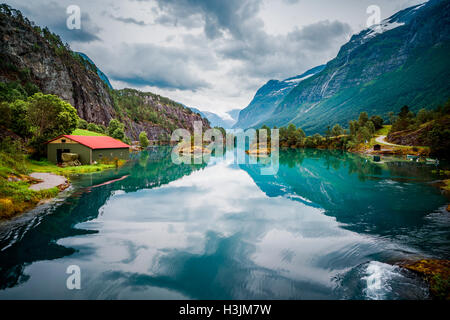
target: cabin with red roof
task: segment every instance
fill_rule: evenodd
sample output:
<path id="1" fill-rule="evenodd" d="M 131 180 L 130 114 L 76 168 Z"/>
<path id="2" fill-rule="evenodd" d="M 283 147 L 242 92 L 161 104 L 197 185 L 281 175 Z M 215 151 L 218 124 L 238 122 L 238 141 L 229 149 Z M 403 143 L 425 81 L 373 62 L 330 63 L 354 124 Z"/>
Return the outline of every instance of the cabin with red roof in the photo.
<path id="1" fill-rule="evenodd" d="M 79 161 L 83 164 L 90 164 L 101 161 L 103 159 L 113 160 L 114 158 L 126 160 L 129 158 L 129 150 L 130 146 L 120 141 L 108 136 L 88 136 L 66 135 L 62 135 L 47 142 L 47 157 L 50 162 L 57 163 L 62 163 L 62 153 L 74 153 L 79 155 Z"/>

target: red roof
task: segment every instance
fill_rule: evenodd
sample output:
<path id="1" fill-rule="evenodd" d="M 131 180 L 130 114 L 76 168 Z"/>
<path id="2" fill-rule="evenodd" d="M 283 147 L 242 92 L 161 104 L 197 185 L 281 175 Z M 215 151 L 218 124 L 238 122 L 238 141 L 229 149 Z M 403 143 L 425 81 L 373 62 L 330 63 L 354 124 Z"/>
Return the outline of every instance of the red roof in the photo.
<path id="1" fill-rule="evenodd" d="M 130 146 L 120 141 L 108 136 L 88 136 L 66 135 L 62 135 L 58 137 L 47 142 L 48 143 L 57 139 L 64 137 L 70 139 L 88 147 L 92 149 L 108 149 L 125 148 L 129 148 Z"/>

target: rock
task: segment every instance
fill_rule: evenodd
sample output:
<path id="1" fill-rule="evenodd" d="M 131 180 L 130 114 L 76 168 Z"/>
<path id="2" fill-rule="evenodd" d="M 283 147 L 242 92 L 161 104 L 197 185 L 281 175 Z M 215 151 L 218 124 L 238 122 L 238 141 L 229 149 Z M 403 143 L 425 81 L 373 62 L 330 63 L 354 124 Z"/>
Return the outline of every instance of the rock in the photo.
<path id="1" fill-rule="evenodd" d="M 71 162 L 79 159 L 79 155 L 75 153 L 62 153 L 62 160 L 65 162 Z"/>
<path id="2" fill-rule="evenodd" d="M 141 131 L 146 131 L 149 140 L 169 139 L 173 128 L 183 128 L 193 132 L 193 121 L 202 121 L 204 128 L 209 128 L 209 122 L 189 109 L 166 98 L 150 93 L 144 93 L 137 90 L 129 89 L 111 91 L 89 64 L 81 62 L 76 53 L 61 48 L 57 49 L 30 24 L 20 18 L 8 15 L 0 12 L 0 61 L 3 66 L 9 66 L 0 68 L 0 82 L 19 81 L 23 82 L 20 71 L 27 70 L 27 80 L 37 86 L 44 94 L 53 94 L 68 102 L 75 107 L 79 116 L 88 122 L 108 126 L 110 119 L 119 118 L 118 112 L 124 114 L 121 119 L 125 126 L 125 132 L 128 137 L 137 140 Z M 157 113 L 157 123 L 153 123 L 145 116 L 129 118 L 126 110 L 129 106 L 128 97 L 137 102 L 139 108 Z M 112 96 L 117 92 L 117 104 Z M 0 132 L 0 136 L 8 134 Z"/>
<path id="3" fill-rule="evenodd" d="M 430 287 L 430 292 L 433 298 L 438 299 L 446 300 L 450 300 L 450 260 L 443 260 L 423 259 L 409 264 L 405 264 L 401 266 L 419 274 L 429 283 Z"/>

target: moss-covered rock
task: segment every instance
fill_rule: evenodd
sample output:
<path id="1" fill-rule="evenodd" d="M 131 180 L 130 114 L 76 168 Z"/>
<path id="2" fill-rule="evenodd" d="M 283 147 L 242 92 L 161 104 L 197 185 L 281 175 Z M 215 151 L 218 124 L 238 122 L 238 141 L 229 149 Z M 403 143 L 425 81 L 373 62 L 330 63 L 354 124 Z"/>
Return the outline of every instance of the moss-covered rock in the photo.
<path id="1" fill-rule="evenodd" d="M 423 259 L 410 264 L 403 265 L 403 267 L 409 270 L 419 273 L 429 283 L 431 296 L 435 299 L 444 300 L 450 300 L 450 260 L 441 260 Z"/>

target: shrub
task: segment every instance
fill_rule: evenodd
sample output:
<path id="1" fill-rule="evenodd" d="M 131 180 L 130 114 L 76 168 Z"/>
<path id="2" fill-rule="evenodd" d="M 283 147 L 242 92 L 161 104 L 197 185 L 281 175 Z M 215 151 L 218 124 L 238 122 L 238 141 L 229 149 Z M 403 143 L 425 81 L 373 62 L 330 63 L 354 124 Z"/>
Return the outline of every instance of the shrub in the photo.
<path id="1" fill-rule="evenodd" d="M 77 128 L 82 129 L 87 129 L 88 125 L 87 121 L 83 119 L 79 118 L 81 119 L 78 119 Z"/>
<path id="2" fill-rule="evenodd" d="M 149 143 L 149 140 L 145 131 L 142 131 L 139 135 L 139 139 L 141 146 L 142 147 L 144 148 L 148 147 Z"/>

